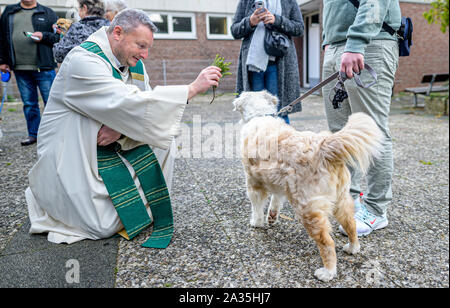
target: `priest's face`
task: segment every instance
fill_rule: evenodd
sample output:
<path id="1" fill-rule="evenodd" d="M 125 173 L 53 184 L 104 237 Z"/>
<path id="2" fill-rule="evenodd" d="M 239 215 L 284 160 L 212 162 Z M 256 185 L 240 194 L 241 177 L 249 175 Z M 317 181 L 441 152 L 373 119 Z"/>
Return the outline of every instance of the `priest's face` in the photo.
<path id="1" fill-rule="evenodd" d="M 113 48 L 113 52 L 122 65 L 126 65 L 132 67 L 136 66 L 137 62 L 142 59 L 146 59 L 149 54 L 149 49 L 153 44 L 153 34 L 151 30 L 147 27 L 143 25 L 139 25 L 135 30 L 127 33 L 123 31 L 122 27 L 116 27 L 113 32 L 114 40 L 118 43 Z"/>

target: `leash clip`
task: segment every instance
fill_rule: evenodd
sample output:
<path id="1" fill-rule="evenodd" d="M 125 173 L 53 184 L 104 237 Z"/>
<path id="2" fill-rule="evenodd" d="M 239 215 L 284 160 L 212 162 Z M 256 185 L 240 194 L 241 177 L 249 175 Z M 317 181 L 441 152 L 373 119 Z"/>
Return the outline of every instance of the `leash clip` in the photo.
<path id="1" fill-rule="evenodd" d="M 275 117 L 277 117 L 281 114 L 284 113 L 288 113 L 292 112 L 293 108 L 293 106 L 292 105 L 288 105 L 286 106 L 281 109 L 276 114 L 275 112 Z"/>

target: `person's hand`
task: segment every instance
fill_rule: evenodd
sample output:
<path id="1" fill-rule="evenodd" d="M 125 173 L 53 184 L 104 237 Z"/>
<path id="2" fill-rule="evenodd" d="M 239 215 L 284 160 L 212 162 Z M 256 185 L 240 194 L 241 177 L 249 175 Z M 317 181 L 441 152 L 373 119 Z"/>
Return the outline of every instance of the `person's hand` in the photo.
<path id="1" fill-rule="evenodd" d="M 262 19 L 265 25 L 266 24 L 273 24 L 275 23 L 275 19 L 276 19 L 274 15 L 269 11 L 266 9 L 264 16 L 263 15 Z"/>
<path id="2" fill-rule="evenodd" d="M 340 71 L 345 72 L 347 76 L 349 79 L 353 78 L 353 73 L 359 74 L 364 68 L 364 57 L 362 54 L 358 53 L 345 52 L 342 56 L 341 58 L 341 62 Z"/>
<path id="3" fill-rule="evenodd" d="M 62 30 L 58 25 L 54 24 L 53 23 L 52 27 L 55 33 L 60 34 L 62 33 Z"/>
<path id="4" fill-rule="evenodd" d="M 11 71 L 9 65 L 7 64 L 1 64 L 0 67 L 0 71 L 4 73 L 9 72 Z"/>
<path id="5" fill-rule="evenodd" d="M 328 44 L 324 46 L 324 52 L 326 52 L 330 46 L 329 44 Z"/>
<path id="6" fill-rule="evenodd" d="M 43 36 L 42 32 L 35 32 L 31 35 L 36 37 L 40 39 L 39 40 L 34 42 L 41 42 L 43 37 Z"/>
<path id="7" fill-rule="evenodd" d="M 254 27 L 261 21 L 263 21 L 263 16 L 267 15 L 266 14 L 266 10 L 265 9 L 257 8 L 253 13 L 250 18 L 250 24 L 253 28 Z"/>
<path id="8" fill-rule="evenodd" d="M 99 131 L 97 137 L 97 144 L 100 146 L 106 146 L 116 141 L 121 137 L 121 133 L 118 132 L 112 129 L 107 126 L 103 125 Z"/>
<path id="9" fill-rule="evenodd" d="M 194 98 L 197 94 L 204 93 L 212 86 L 218 86 L 219 79 L 222 77 L 221 70 L 219 67 L 213 66 L 209 66 L 201 71 L 196 80 L 189 85 L 188 99 Z"/>

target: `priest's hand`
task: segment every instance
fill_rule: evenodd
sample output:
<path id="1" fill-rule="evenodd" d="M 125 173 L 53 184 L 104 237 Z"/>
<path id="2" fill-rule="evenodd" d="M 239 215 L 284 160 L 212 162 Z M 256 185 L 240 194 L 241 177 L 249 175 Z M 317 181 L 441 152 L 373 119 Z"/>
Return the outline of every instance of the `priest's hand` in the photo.
<path id="1" fill-rule="evenodd" d="M 103 125 L 99 131 L 98 133 L 97 140 L 97 144 L 100 146 L 106 146 L 116 141 L 121 138 L 121 133 L 118 132 L 112 129 L 107 126 Z"/>
<path id="2" fill-rule="evenodd" d="M 205 93 L 211 86 L 218 86 L 219 80 L 222 76 L 221 69 L 215 66 L 209 66 L 201 71 L 196 80 L 189 85 L 189 89 L 188 100 L 192 98 L 201 93 Z"/>

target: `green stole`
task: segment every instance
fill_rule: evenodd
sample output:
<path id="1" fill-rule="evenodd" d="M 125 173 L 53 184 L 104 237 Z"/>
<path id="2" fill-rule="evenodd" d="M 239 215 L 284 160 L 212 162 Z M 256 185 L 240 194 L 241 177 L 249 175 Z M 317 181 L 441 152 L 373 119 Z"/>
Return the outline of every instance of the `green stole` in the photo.
<path id="1" fill-rule="evenodd" d="M 103 180 L 113 204 L 126 231 L 126 235 L 122 235 L 131 240 L 152 223 L 138 190 L 130 173 L 119 154 L 131 164 L 138 178 L 152 213 L 154 221 L 153 231 L 150 238 L 141 246 L 151 248 L 166 248 L 170 243 L 173 233 L 173 216 L 169 193 L 161 168 L 151 148 L 146 144 L 127 151 L 121 150 L 120 144 L 114 143 L 105 147 L 97 146 L 98 171 Z M 92 42 L 85 42 L 79 46 L 98 55 L 107 61 L 113 69 L 113 77 L 122 81 L 121 74 L 114 67 L 98 45 Z M 133 81 L 143 82 L 144 72 L 144 65 L 140 60 L 136 66 L 129 68 Z"/>

